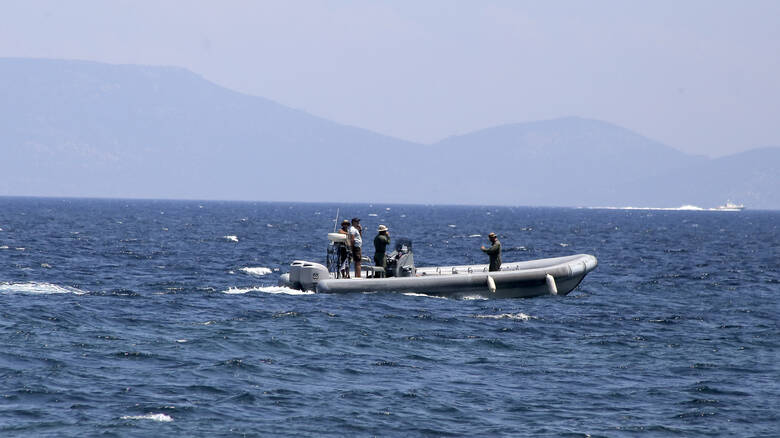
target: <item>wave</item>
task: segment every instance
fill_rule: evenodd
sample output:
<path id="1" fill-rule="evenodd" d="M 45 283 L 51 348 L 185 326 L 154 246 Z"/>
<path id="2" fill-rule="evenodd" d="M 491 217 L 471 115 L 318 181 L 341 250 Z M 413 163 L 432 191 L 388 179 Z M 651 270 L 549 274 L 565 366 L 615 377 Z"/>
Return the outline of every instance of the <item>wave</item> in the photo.
<path id="1" fill-rule="evenodd" d="M 122 416 L 121 419 L 126 420 L 149 420 L 161 422 L 173 422 L 173 418 L 165 414 L 150 414 L 134 416 Z"/>
<path id="2" fill-rule="evenodd" d="M 461 298 L 464 300 L 487 300 L 489 299 L 484 296 L 478 295 L 466 295 Z"/>
<path id="3" fill-rule="evenodd" d="M 231 242 L 238 242 L 239 240 L 237 236 L 233 235 L 227 235 L 222 237 L 225 240 Z"/>
<path id="4" fill-rule="evenodd" d="M 272 294 L 299 295 L 310 295 L 315 293 L 312 291 L 303 291 L 280 286 L 261 286 L 257 287 L 252 287 L 242 288 L 232 287 L 222 292 L 226 294 L 245 294 L 251 292 L 260 292 Z"/>
<path id="5" fill-rule="evenodd" d="M 239 270 L 248 274 L 258 276 L 263 276 L 272 273 L 272 271 L 270 268 L 262 267 L 244 267 Z"/>
<path id="6" fill-rule="evenodd" d="M 510 314 L 512 313 L 504 313 L 506 314 L 490 315 L 475 315 L 475 318 L 490 319 L 504 319 L 521 320 L 525 321 L 531 319 L 535 319 L 535 317 L 522 313 Z"/>
<path id="7" fill-rule="evenodd" d="M 78 295 L 83 295 L 89 292 L 87 292 L 74 287 L 66 286 L 61 286 L 49 283 L 27 282 L 29 283 L 0 283 L 0 293 L 11 293 L 34 294 L 46 295 L 51 294 L 66 294 L 70 293 Z"/>
<path id="8" fill-rule="evenodd" d="M 414 297 L 423 297 L 441 299 L 448 299 L 445 297 L 433 295 L 430 295 L 422 293 L 404 292 L 402 295 Z"/>
<path id="9" fill-rule="evenodd" d="M 697 206 L 691 205 L 685 205 L 678 207 L 636 207 L 632 206 L 618 207 L 587 207 L 585 208 L 592 209 L 623 210 L 643 210 L 666 211 L 702 211 L 709 210 Z"/>

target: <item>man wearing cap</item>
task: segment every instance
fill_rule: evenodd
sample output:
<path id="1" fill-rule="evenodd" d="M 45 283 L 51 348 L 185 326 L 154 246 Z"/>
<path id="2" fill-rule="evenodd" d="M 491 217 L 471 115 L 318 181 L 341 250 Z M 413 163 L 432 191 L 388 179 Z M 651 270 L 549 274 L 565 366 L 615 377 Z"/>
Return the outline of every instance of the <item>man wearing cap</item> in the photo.
<path id="1" fill-rule="evenodd" d="M 338 243 L 338 268 L 342 278 L 350 278 L 349 268 L 350 256 L 349 233 L 350 221 L 345 219 L 341 223 L 341 227 L 338 231 L 338 233 L 348 235 L 347 243 Z"/>
<path id="2" fill-rule="evenodd" d="M 361 278 L 362 239 L 362 229 L 359 218 L 352 218 L 350 227 L 349 228 L 349 234 L 352 251 L 353 260 L 355 264 L 355 278 Z"/>
<path id="3" fill-rule="evenodd" d="M 497 238 L 495 233 L 491 232 L 488 236 L 490 241 L 492 245 L 489 249 L 484 246 L 481 246 L 481 250 L 489 255 L 490 258 L 489 271 L 499 271 L 501 264 L 501 245 Z"/>
<path id="4" fill-rule="evenodd" d="M 375 266 L 381 267 L 386 270 L 386 247 L 390 244 L 390 240 L 388 228 L 384 225 L 379 225 L 378 229 L 378 233 L 373 242 L 375 247 L 374 262 Z"/>

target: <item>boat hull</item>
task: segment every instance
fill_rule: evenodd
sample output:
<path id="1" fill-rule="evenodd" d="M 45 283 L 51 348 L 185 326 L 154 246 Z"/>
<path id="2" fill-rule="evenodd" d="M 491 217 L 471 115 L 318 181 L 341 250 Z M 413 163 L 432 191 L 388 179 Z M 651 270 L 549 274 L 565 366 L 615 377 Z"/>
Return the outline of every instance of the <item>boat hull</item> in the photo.
<path id="1" fill-rule="evenodd" d="M 355 279 L 323 279 L 316 284 L 316 293 L 384 292 L 415 293 L 456 298 L 469 297 L 500 298 L 525 298 L 556 293 L 560 295 L 566 295 L 578 286 L 585 276 L 597 266 L 597 260 L 593 255 L 581 254 L 579 255 L 506 264 L 501 271 L 488 272 L 486 265 L 459 266 L 430 268 L 418 268 L 416 276 L 406 277 Z M 548 275 L 554 279 L 553 288 L 548 279 Z M 491 286 L 488 276 L 493 281 Z"/>

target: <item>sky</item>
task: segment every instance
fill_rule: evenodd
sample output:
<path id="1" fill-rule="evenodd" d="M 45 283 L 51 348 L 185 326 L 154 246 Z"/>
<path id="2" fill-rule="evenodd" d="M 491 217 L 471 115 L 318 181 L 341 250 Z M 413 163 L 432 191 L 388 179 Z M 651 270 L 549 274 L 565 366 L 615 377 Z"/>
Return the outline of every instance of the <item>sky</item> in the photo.
<path id="1" fill-rule="evenodd" d="M 0 0 L 0 57 L 76 59 L 122 64 L 181 66 L 225 87 L 265 98 L 343 124 L 361 127 L 402 139 L 425 143 L 498 125 L 573 116 L 597 119 L 614 123 L 688 153 L 717 157 L 765 146 L 780 146 L 780 1 L 655 0 L 649 3 L 618 0 L 565 1 L 347 0 L 296 1 L 108 0 L 81 1 Z"/>

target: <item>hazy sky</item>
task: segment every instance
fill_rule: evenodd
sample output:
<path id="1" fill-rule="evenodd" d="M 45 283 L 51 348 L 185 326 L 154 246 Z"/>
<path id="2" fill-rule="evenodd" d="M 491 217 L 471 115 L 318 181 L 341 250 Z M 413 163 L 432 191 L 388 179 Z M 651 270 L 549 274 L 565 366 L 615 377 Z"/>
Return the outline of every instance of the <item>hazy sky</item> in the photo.
<path id="1" fill-rule="evenodd" d="M 163 1 L 70 1 L 0 0 L 0 56 L 82 59 L 116 63 L 182 66 L 226 87 L 273 100 L 335 121 L 426 144 L 448 136 L 497 125 L 574 115 L 610 121 L 690 153 L 719 156 L 761 146 L 780 145 L 780 1 L 621 1 L 396 1 Z"/>

